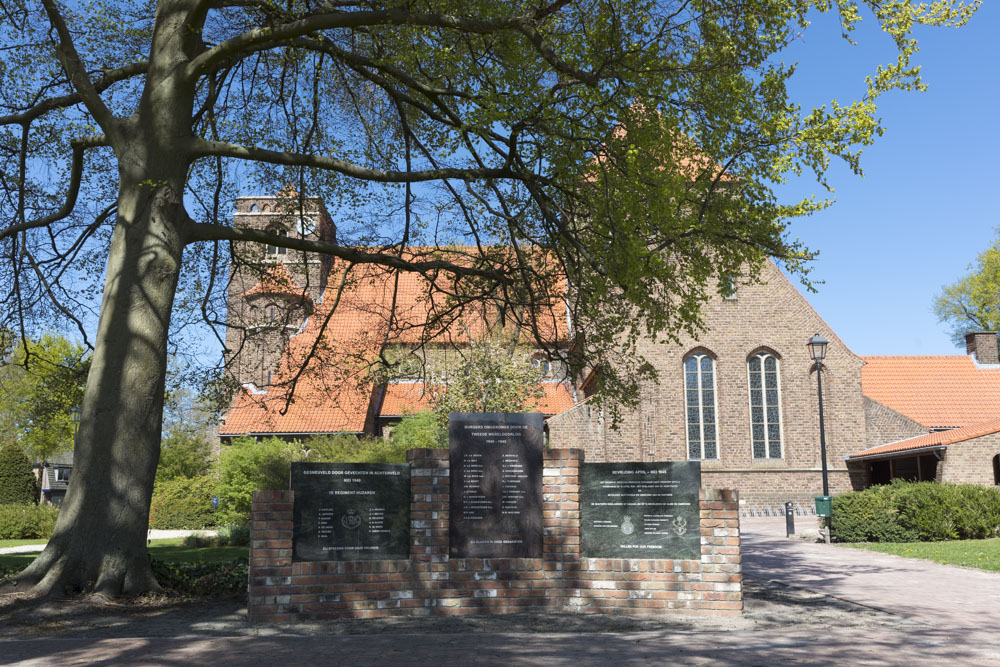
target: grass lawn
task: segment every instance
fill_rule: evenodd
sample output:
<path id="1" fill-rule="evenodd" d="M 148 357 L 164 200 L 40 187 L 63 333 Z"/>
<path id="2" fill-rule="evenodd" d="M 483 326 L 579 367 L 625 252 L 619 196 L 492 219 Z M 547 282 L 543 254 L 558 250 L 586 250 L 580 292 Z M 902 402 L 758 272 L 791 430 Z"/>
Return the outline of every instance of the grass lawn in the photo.
<path id="1" fill-rule="evenodd" d="M 172 538 L 174 539 L 155 540 L 150 543 L 149 552 L 153 558 L 168 562 L 221 562 L 248 557 L 248 547 L 216 547 L 188 548 L 181 546 L 182 538 Z M 26 567 L 39 554 L 35 553 L 9 554 L 0 554 L 0 568 L 12 566 Z M 30 540 L 10 540 L 2 542 L 0 546 L 15 546 L 19 544 L 44 544 L 46 541 Z"/>
<path id="2" fill-rule="evenodd" d="M 912 558 L 928 559 L 939 563 L 957 565 L 1000 572 L 1000 538 L 982 540 L 961 540 L 938 542 L 876 543 L 856 543 L 843 545 L 849 547 Z"/>

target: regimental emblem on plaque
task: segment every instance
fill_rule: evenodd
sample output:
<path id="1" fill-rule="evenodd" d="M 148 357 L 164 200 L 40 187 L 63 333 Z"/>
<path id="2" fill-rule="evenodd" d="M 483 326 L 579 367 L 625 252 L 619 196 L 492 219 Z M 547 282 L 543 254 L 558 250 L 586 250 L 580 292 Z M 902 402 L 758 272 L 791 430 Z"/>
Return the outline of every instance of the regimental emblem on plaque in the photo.
<path id="1" fill-rule="evenodd" d="M 679 536 L 683 536 L 687 531 L 687 520 L 680 516 L 674 518 L 671 524 L 673 531 Z"/>
<path id="2" fill-rule="evenodd" d="M 342 518 L 342 523 L 345 528 L 352 529 L 356 529 L 360 527 L 362 521 L 359 511 L 351 509 L 344 514 Z"/>
<path id="3" fill-rule="evenodd" d="M 634 531 L 634 526 L 629 516 L 625 516 L 621 524 L 621 530 L 623 534 L 628 535 L 632 534 Z"/>

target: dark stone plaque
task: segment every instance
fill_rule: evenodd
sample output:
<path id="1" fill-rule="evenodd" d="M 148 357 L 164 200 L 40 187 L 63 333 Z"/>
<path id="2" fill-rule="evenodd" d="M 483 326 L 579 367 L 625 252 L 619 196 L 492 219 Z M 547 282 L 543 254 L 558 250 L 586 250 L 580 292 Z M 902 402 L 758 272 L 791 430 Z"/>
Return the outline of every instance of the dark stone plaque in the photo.
<path id="1" fill-rule="evenodd" d="M 451 482 L 449 526 L 450 556 L 458 558 L 500 557 L 505 558 L 542 557 L 543 530 L 541 486 L 542 477 L 543 417 L 540 413 L 454 413 L 450 415 L 449 436 Z"/>
<path id="2" fill-rule="evenodd" d="M 323 463 L 291 463 L 291 489 L 294 493 L 293 526 L 293 561 L 305 561 L 391 559 L 404 559 L 409 557 L 410 470 L 407 464 Z"/>
<path id="3" fill-rule="evenodd" d="M 701 558 L 699 490 L 700 486 L 700 462 L 669 462 L 649 463 L 622 462 L 618 463 L 584 463 L 581 467 L 581 550 L 584 557 L 607 558 L 652 558 L 697 560 Z"/>

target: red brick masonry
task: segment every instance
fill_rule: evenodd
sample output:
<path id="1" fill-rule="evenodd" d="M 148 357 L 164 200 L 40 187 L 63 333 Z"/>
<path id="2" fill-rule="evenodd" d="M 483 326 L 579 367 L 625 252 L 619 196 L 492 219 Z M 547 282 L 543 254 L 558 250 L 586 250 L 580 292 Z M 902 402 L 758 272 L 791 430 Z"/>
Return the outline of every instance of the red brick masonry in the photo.
<path id="1" fill-rule="evenodd" d="M 593 559 L 580 557 L 579 468 L 584 455 L 581 449 L 546 450 L 544 459 L 543 504 L 545 530 L 543 558 L 452 559 L 448 557 L 449 461 L 447 449 L 418 449 L 407 452 L 411 470 L 411 554 L 409 560 L 292 562 L 292 491 L 261 491 L 254 493 L 248 613 L 252 622 L 289 623 L 298 619 L 367 618 L 395 615 L 455 615 L 551 610 L 562 611 L 739 615 L 743 608 L 738 501 L 736 490 L 701 490 L 701 560 L 630 559 Z"/>

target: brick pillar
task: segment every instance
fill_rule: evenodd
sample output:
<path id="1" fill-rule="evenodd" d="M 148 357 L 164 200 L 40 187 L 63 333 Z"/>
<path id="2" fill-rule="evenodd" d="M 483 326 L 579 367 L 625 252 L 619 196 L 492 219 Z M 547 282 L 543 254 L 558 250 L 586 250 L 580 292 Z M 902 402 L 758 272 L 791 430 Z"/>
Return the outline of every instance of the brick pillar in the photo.
<path id="1" fill-rule="evenodd" d="M 547 582 L 547 605 L 557 609 L 573 600 L 571 582 L 579 569 L 580 553 L 580 521 L 579 470 L 585 454 L 582 449 L 550 449 L 544 451 L 543 468 L 543 519 L 544 533 L 542 569 Z"/>
<path id="2" fill-rule="evenodd" d="M 700 506 L 702 543 L 701 580 L 703 584 L 711 584 L 710 588 L 704 592 L 701 600 L 693 603 L 693 607 L 706 610 L 710 613 L 722 615 L 742 613 L 743 607 L 741 548 L 738 492 L 734 490 L 714 490 L 702 489 Z"/>
<path id="3" fill-rule="evenodd" d="M 248 617 L 251 622 L 264 621 L 274 623 L 290 622 L 295 614 L 291 604 L 292 580 L 293 491 L 256 491 L 253 495 L 251 513 L 250 577 L 248 595 Z"/>

